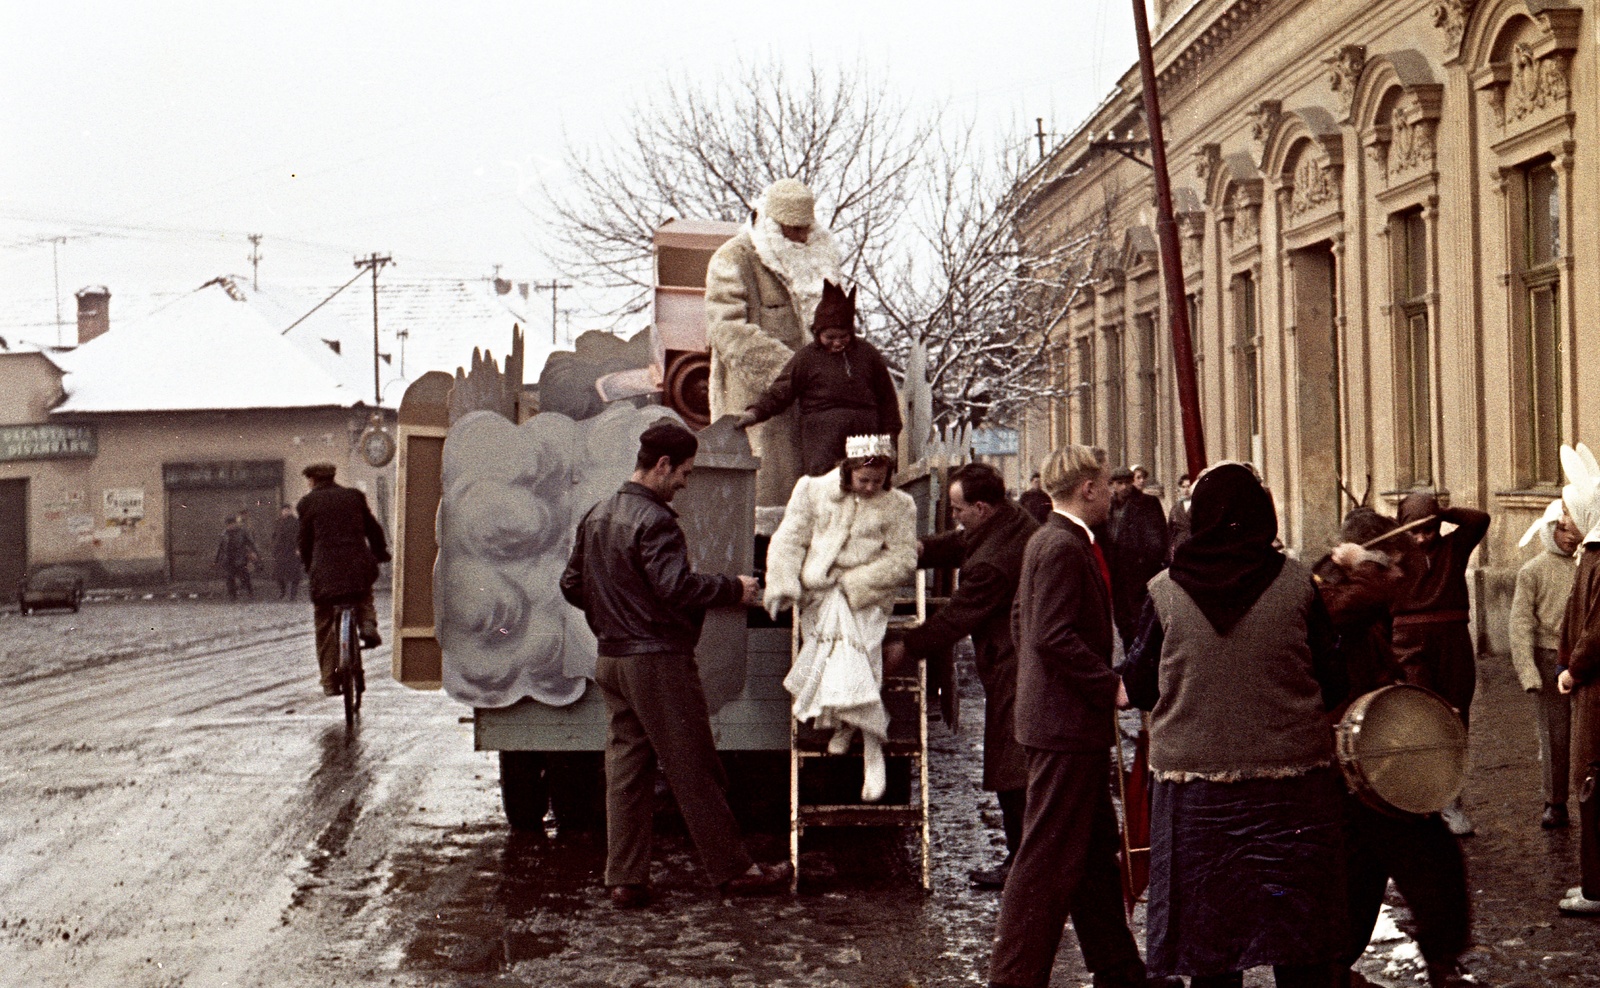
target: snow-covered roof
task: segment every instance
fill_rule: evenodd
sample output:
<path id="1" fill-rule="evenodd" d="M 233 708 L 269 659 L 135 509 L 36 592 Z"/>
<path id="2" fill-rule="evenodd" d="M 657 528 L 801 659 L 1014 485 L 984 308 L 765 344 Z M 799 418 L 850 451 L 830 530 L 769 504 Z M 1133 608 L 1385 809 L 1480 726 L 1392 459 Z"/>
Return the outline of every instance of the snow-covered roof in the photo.
<path id="1" fill-rule="evenodd" d="M 118 412 L 352 406 L 372 397 L 346 386 L 295 342 L 285 337 L 265 306 L 255 302 L 233 282 L 221 279 L 179 298 L 147 316 L 113 324 L 111 331 L 55 358 L 67 373 L 62 383 L 67 396 L 55 413 Z"/>

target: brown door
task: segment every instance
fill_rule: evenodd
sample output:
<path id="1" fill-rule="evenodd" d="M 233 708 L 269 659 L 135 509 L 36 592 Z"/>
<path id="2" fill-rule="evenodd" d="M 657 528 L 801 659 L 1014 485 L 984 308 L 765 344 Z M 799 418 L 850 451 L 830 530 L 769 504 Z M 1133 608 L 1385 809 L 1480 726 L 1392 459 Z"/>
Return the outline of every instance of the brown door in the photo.
<path id="1" fill-rule="evenodd" d="M 28 479 L 0 479 L 0 602 L 13 600 L 27 571 L 28 560 L 27 501 Z"/>
<path id="2" fill-rule="evenodd" d="M 169 489 L 167 493 L 168 512 L 169 563 L 172 581 L 219 580 L 223 575 L 215 566 L 217 548 L 228 517 L 242 512 L 246 513 L 246 526 L 264 561 L 269 556 L 271 532 L 280 500 L 279 490 L 275 489 Z"/>

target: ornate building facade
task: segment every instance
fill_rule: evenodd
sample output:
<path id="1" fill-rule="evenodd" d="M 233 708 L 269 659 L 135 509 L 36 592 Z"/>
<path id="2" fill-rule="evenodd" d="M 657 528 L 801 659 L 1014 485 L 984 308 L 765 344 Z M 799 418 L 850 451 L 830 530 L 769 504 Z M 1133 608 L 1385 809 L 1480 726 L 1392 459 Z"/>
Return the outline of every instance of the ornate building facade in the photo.
<path id="1" fill-rule="evenodd" d="M 1476 626 L 1482 646 L 1500 651 L 1521 533 L 1562 486 L 1557 451 L 1563 441 L 1600 445 L 1600 368 L 1583 358 L 1600 353 L 1600 12 L 1594 0 L 1195 0 L 1156 3 L 1156 60 L 1209 458 L 1253 461 L 1275 494 L 1285 544 L 1309 558 L 1331 544 L 1342 514 L 1361 498 L 1388 511 L 1413 487 L 1430 486 L 1496 517 L 1478 560 Z M 1020 441 L 1026 462 L 1065 441 L 1105 445 L 1114 461 L 1145 463 L 1170 491 L 1184 466 L 1158 252 L 1138 72 L 1134 68 L 1091 118 L 1026 177 L 1024 238 L 1039 247 L 1111 216 L 1111 233 L 1092 270 L 1061 273 L 1091 279 L 1095 289 L 1057 329 L 1055 369 L 1073 396 L 1029 410 Z"/>

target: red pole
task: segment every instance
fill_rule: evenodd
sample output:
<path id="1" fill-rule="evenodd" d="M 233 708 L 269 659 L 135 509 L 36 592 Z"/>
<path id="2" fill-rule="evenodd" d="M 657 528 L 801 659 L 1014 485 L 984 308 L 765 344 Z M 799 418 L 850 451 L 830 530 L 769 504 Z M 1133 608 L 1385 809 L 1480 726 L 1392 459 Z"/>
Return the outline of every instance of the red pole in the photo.
<path id="1" fill-rule="evenodd" d="M 1151 43 L 1144 0 L 1132 0 L 1140 62 L 1145 115 L 1148 128 L 1157 201 L 1157 231 L 1173 346 L 1176 376 L 1188 473 L 1196 478 L 1206 465 L 1205 449 L 1178 233 L 1174 216 Z"/>

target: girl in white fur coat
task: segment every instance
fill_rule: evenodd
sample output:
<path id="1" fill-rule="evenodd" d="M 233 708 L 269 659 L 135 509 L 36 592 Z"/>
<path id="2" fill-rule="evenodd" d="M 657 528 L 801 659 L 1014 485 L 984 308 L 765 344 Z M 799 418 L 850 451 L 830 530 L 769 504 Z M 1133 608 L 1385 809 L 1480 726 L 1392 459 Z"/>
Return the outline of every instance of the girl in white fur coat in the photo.
<path id="1" fill-rule="evenodd" d="M 800 477 L 768 549 L 765 605 L 772 615 L 798 603 L 802 647 L 784 684 L 793 697 L 793 717 L 835 730 L 828 749 L 837 755 L 847 751 L 856 730 L 862 731 L 865 772 L 862 799 L 881 800 L 887 779 L 882 749 L 889 721 L 882 700 L 882 642 L 897 590 L 911 579 L 916 569 L 916 505 L 908 494 L 888 487 L 891 467 L 889 439 L 885 437 L 851 437 L 849 452 L 869 451 L 869 455 L 847 458 L 840 467 L 820 477 Z"/>

